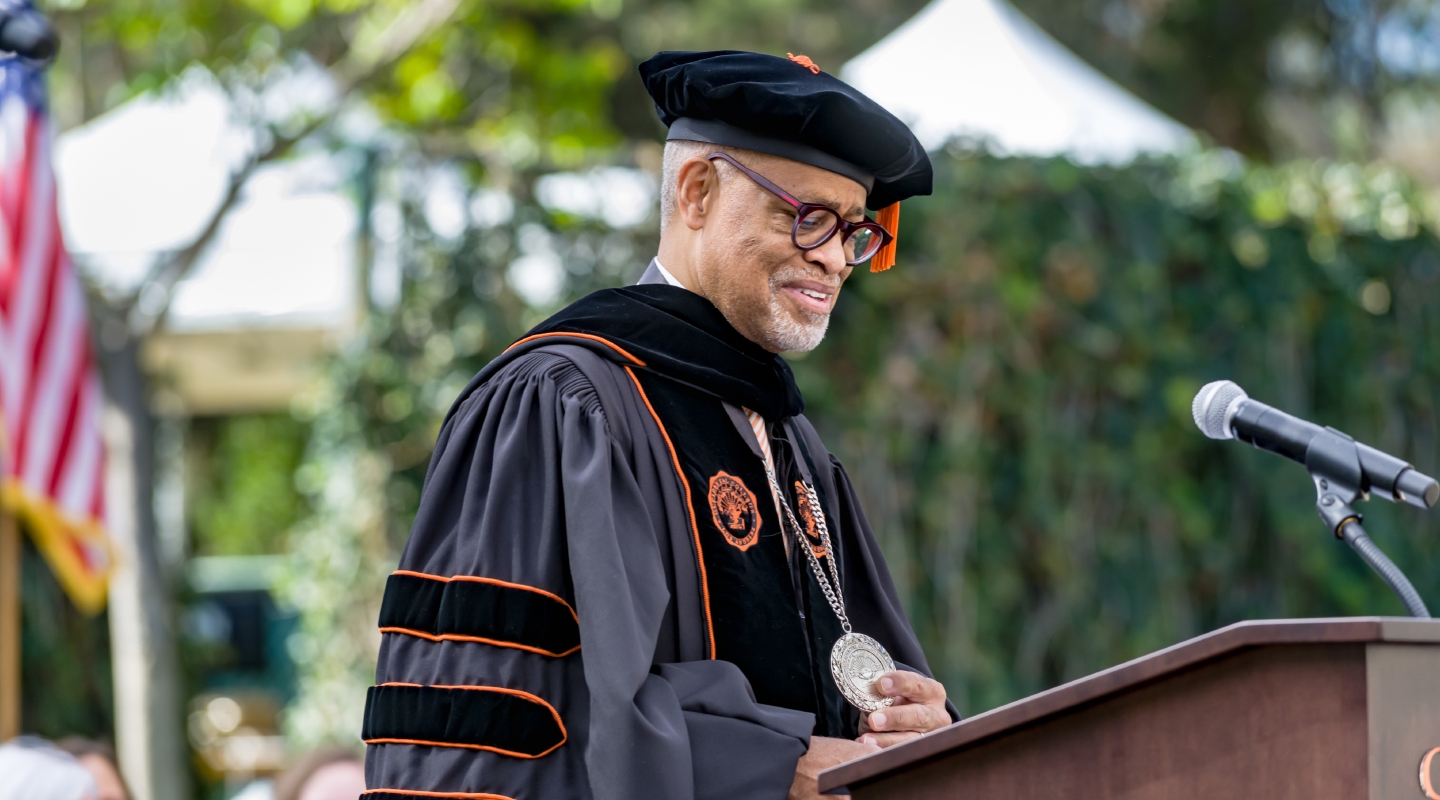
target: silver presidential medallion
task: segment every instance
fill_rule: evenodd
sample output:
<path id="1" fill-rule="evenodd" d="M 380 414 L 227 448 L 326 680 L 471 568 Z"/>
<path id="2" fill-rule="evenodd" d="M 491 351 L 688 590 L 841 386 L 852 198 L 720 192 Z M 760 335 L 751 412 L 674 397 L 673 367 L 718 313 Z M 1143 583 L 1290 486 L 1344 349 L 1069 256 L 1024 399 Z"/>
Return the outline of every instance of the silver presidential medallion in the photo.
<path id="1" fill-rule="evenodd" d="M 877 690 L 876 683 L 880 677 L 895 670 L 893 659 L 880 643 L 869 636 L 853 632 L 844 605 L 843 594 L 834 550 L 821 504 L 813 487 L 807 483 L 797 484 L 803 489 L 806 506 L 811 512 L 823 548 L 818 555 L 778 486 L 772 467 L 766 462 L 766 474 L 777 506 L 783 509 L 794 533 L 794 541 L 802 547 L 818 585 L 839 621 L 844 634 L 836 641 L 831 653 L 832 675 L 837 687 L 848 702 L 867 713 L 891 706 L 895 699 L 884 695 Z M 829 576 L 821 565 L 822 553 L 829 565 Z"/>
<path id="2" fill-rule="evenodd" d="M 892 705 L 894 698 L 881 694 L 876 684 L 880 677 L 895 670 L 894 662 L 888 653 L 878 641 L 863 634 L 849 632 L 838 639 L 832 650 L 831 657 L 832 673 L 837 686 L 846 700 L 864 712 L 873 712 Z"/>

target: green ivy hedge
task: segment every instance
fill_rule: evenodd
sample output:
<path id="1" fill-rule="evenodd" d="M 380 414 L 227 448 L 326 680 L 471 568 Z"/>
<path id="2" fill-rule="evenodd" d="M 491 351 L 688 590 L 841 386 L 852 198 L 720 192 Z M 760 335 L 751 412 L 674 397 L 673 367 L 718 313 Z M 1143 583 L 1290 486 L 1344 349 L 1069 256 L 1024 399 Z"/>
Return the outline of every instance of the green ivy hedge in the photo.
<path id="1" fill-rule="evenodd" d="M 1012 160 L 952 152 L 937 159 L 937 193 L 904 206 L 899 265 L 889 273 L 853 276 L 823 347 L 795 363 L 811 412 L 858 482 L 927 651 L 958 703 L 981 710 L 1241 619 L 1405 613 L 1387 587 L 1323 528 L 1314 511 L 1314 491 L 1302 467 L 1238 444 L 1204 439 L 1190 419 L 1190 400 L 1205 381 L 1231 378 L 1260 400 L 1352 434 L 1433 474 L 1440 468 L 1436 391 L 1440 378 L 1440 206 L 1393 170 L 1323 163 L 1251 168 L 1224 151 L 1118 168 L 1080 168 L 1065 161 Z M 1440 520 L 1377 500 L 1362 507 L 1371 534 L 1410 575 L 1432 606 L 1440 606 Z"/>

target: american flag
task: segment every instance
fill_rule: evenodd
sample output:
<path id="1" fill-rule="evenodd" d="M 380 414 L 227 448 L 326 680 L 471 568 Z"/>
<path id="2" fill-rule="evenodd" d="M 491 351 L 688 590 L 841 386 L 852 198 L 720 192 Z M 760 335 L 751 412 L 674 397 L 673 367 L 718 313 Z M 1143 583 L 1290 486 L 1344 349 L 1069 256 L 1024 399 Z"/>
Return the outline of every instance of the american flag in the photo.
<path id="1" fill-rule="evenodd" d="M 95 367 L 88 327 L 85 296 L 61 236 L 51 158 L 53 134 L 46 111 L 43 69 L 13 57 L 0 61 L 0 471 L 5 509 L 19 517 L 77 607 L 92 613 L 104 606 L 111 556 L 102 522 L 104 515 L 102 418 L 103 396 Z"/>

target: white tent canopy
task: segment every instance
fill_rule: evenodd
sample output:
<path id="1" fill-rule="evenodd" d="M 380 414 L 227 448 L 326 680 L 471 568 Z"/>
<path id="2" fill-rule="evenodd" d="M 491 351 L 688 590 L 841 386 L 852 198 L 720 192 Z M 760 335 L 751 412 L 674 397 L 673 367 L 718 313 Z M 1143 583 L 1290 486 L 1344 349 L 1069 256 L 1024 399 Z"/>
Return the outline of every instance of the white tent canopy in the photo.
<path id="1" fill-rule="evenodd" d="M 1192 132 L 1144 103 L 1079 59 L 1003 0 L 934 0 L 926 9 L 843 67 L 841 77 L 909 124 L 927 149 L 935 150 L 957 136 L 981 141 L 1000 154 L 1040 156 L 1065 155 L 1084 163 L 1124 163 L 1143 153 L 1168 153 L 1189 148 L 1195 140 Z"/>

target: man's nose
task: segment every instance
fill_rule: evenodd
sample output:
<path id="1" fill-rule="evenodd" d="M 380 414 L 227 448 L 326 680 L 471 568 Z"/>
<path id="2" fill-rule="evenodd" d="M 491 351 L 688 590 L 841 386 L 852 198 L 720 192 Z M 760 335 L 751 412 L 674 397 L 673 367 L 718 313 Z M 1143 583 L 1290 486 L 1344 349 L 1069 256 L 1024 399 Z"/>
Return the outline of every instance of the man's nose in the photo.
<path id="1" fill-rule="evenodd" d="M 847 267 L 841 232 L 837 231 L 830 239 L 820 246 L 805 252 L 807 261 L 818 265 L 828 274 L 840 274 Z"/>

